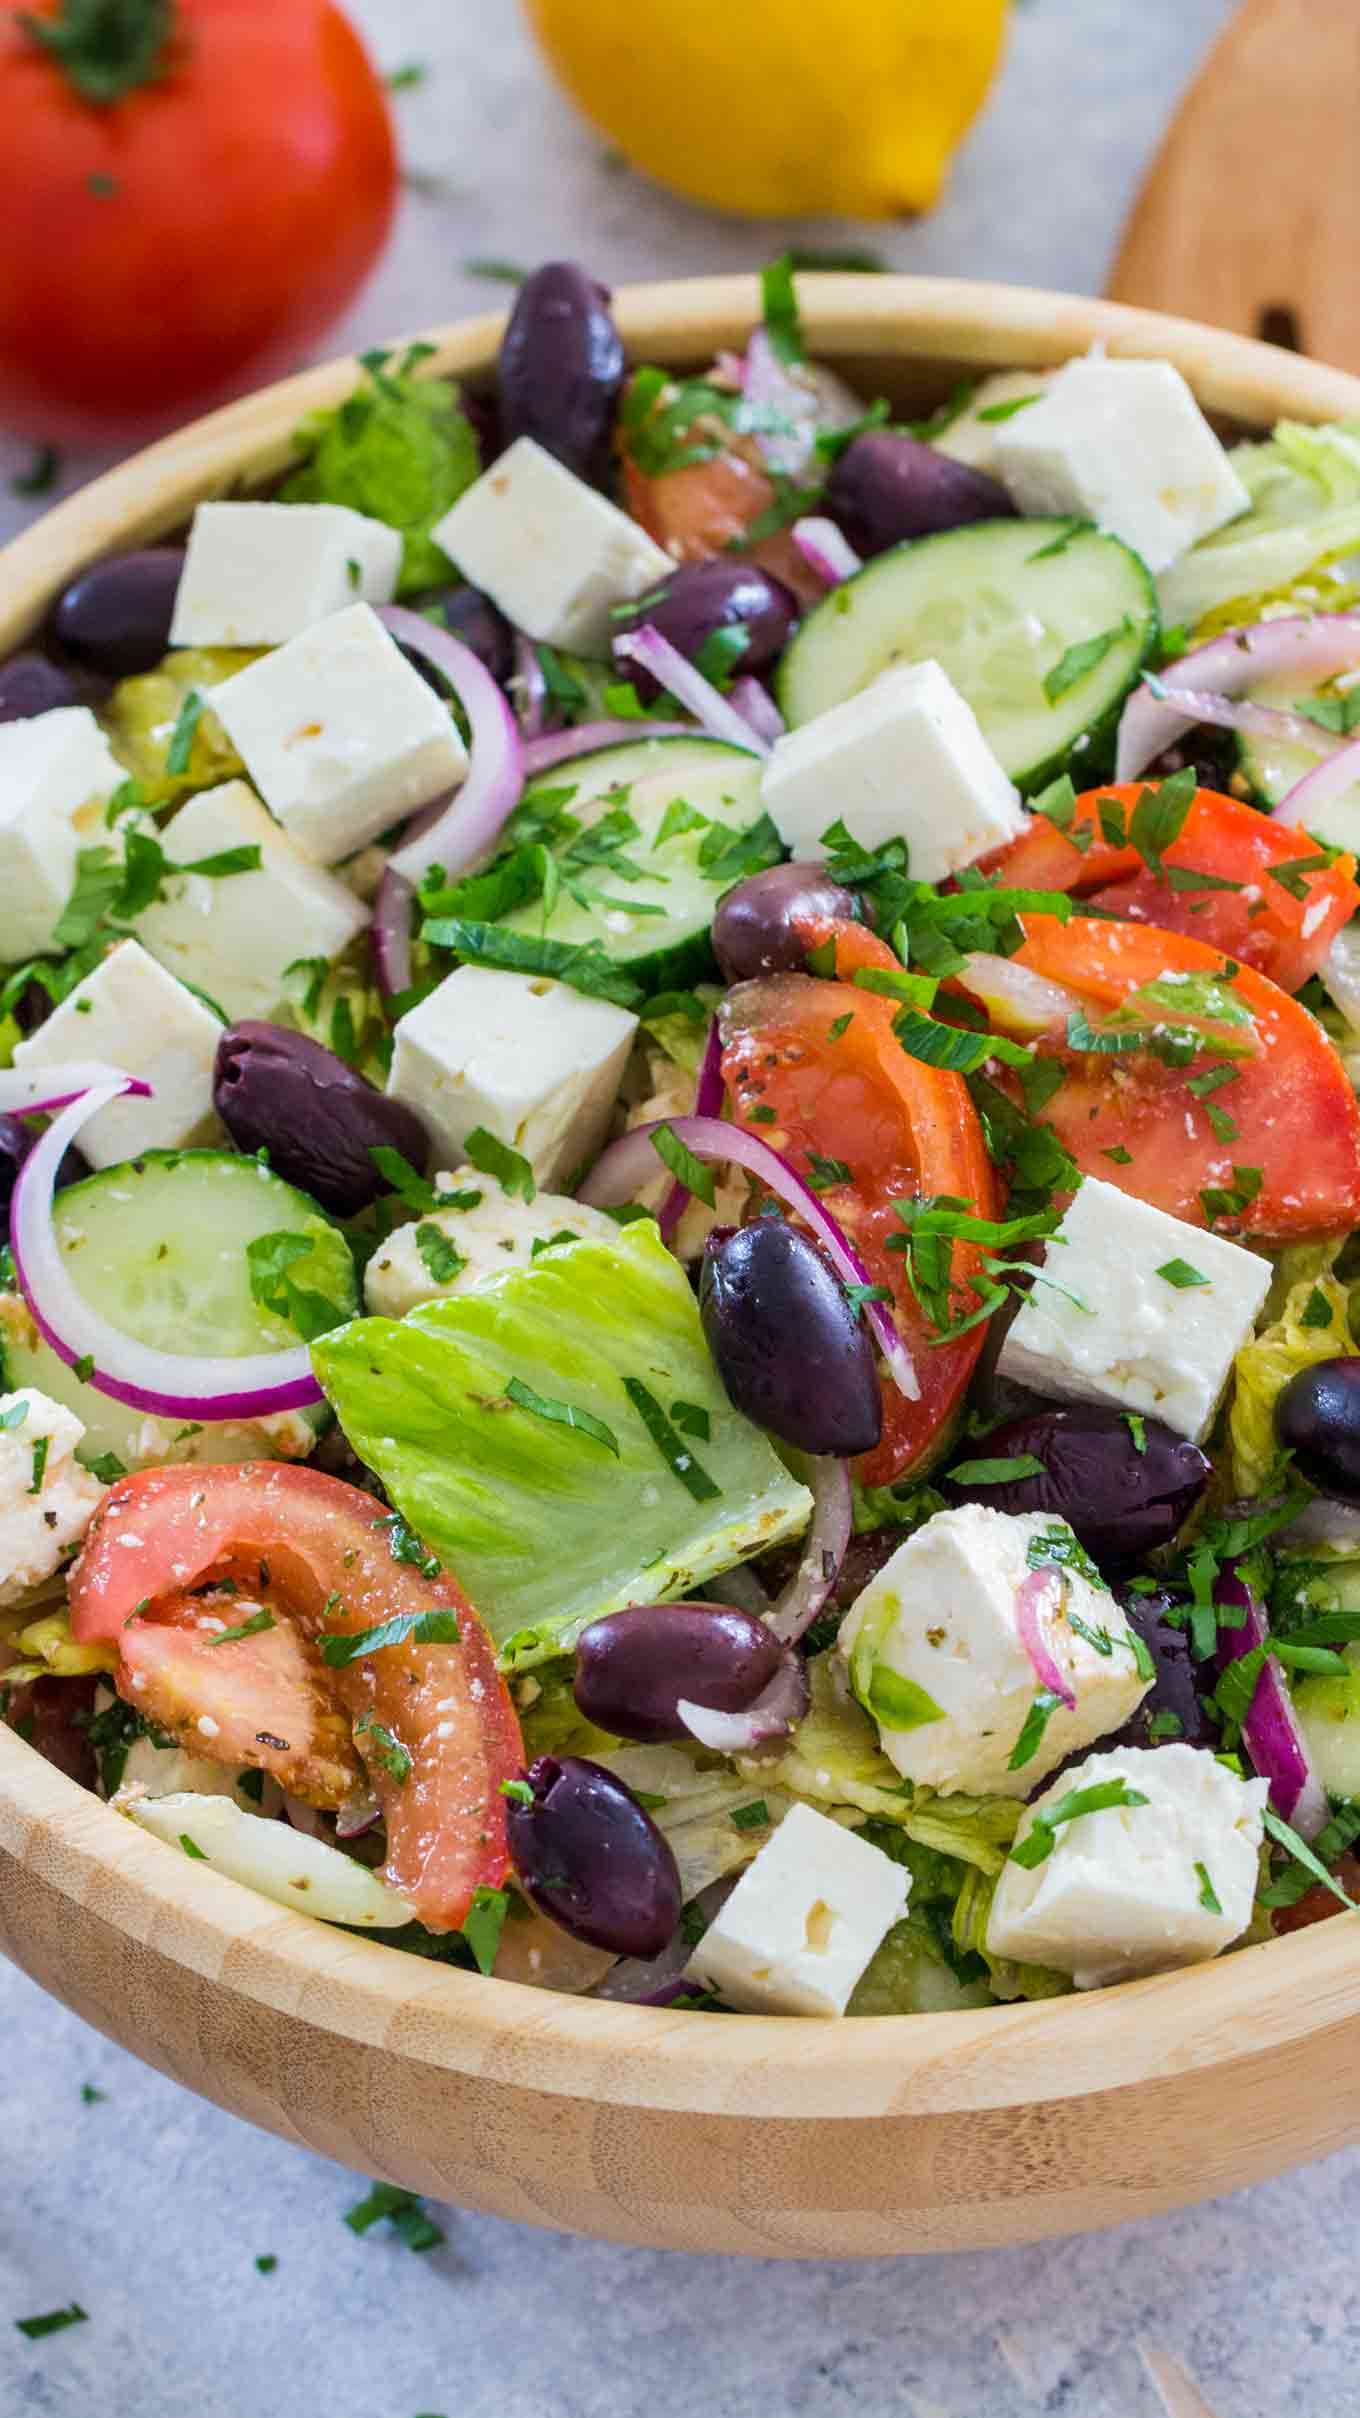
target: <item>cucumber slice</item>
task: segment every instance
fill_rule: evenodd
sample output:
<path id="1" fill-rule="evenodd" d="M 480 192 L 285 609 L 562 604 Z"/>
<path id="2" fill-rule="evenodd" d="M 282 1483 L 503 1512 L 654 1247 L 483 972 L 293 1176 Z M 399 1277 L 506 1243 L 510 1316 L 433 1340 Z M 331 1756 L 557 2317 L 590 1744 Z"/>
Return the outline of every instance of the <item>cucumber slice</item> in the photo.
<path id="1" fill-rule="evenodd" d="M 1293 743 L 1246 733 L 1238 734 L 1238 769 L 1254 802 L 1273 812 L 1290 790 L 1321 761 L 1318 754 Z M 1354 852 L 1360 848 L 1360 783 L 1354 784 L 1315 811 L 1306 829 L 1331 845 Z M 1297 679 L 1286 675 L 1254 683 L 1250 694 L 1254 703 L 1292 710 L 1311 700 Z M 1332 688 L 1313 690 L 1312 695 L 1336 694 Z"/>
<path id="2" fill-rule="evenodd" d="M 358 1310 L 357 1280 L 347 1240 L 312 1200 L 250 1157 L 213 1150 L 153 1153 L 102 1171 L 56 1196 L 55 1228 L 82 1294 L 118 1328 L 142 1343 L 180 1353 L 235 1357 L 297 1345 L 297 1329 L 253 1300 L 246 1246 L 262 1237 L 283 1233 L 304 1237 L 313 1249 L 287 1269 L 294 1283 L 335 1303 L 338 1323 Z M 72 1409 L 86 1424 L 83 1458 L 112 1453 L 129 1468 L 170 1460 L 216 1461 L 306 1453 L 318 1430 L 318 1413 L 286 1414 L 275 1420 L 190 1427 L 128 1408 L 80 1380 L 38 1334 L 20 1297 L 0 1296 L 0 1365 L 7 1388 L 31 1384 Z"/>
<path id="3" fill-rule="evenodd" d="M 561 893 L 545 923 L 541 901 L 532 901 L 503 918 L 507 929 L 573 944 L 600 942 L 608 956 L 652 992 L 689 984 L 712 967 L 709 931 L 720 895 L 739 875 L 720 865 L 723 836 L 751 829 L 761 818 L 761 759 L 727 744 L 697 736 L 624 743 L 569 762 L 530 786 L 505 836 L 510 843 L 534 829 L 546 794 L 572 791 L 563 808 L 571 826 L 551 842 L 562 880 Z M 591 863 L 588 835 L 615 812 L 621 817 L 618 855 Z M 671 808 L 689 807 L 695 820 L 685 829 Z M 760 861 L 773 863 L 782 852 L 774 838 Z M 668 816 L 677 829 L 662 838 Z"/>
<path id="4" fill-rule="evenodd" d="M 999 762 L 1023 790 L 1035 790 L 1064 769 L 1075 750 L 1077 783 L 1102 776 L 1120 706 L 1160 629 L 1155 587 L 1142 560 L 1116 538 L 1060 520 L 986 521 L 893 548 L 835 590 L 806 618 L 782 659 L 778 700 L 791 727 L 804 723 L 862 690 L 892 664 L 937 659 L 970 704 Z M 1092 656 L 1084 672 L 1072 650 L 1087 647 Z"/>

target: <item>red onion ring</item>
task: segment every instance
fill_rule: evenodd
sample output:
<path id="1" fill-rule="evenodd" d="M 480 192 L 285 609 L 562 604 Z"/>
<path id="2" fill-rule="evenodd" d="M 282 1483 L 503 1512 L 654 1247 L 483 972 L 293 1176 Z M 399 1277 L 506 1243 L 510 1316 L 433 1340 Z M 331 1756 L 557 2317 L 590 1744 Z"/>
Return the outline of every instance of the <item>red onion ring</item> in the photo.
<path id="1" fill-rule="evenodd" d="M 1160 695 L 1141 685 L 1127 701 L 1119 726 L 1115 782 L 1131 781 L 1201 717 L 1176 702 L 1175 691 L 1212 692 L 1221 699 L 1240 697 L 1256 678 L 1291 672 L 1302 681 L 1326 678 L 1360 666 L 1360 613 L 1307 617 L 1293 616 L 1229 631 L 1173 662 L 1157 676 Z"/>
<path id="2" fill-rule="evenodd" d="M 389 859 L 392 870 L 415 883 L 431 863 L 440 865 L 447 876 L 457 874 L 488 853 L 521 795 L 524 776 L 523 754 L 519 731 L 508 703 L 494 679 L 471 649 L 418 613 L 396 606 L 377 607 L 379 617 L 398 643 L 431 663 L 449 681 L 468 719 L 471 734 L 470 771 L 427 833 L 405 839 Z"/>
<path id="3" fill-rule="evenodd" d="M 1326 1794 L 1315 1771 L 1294 1710 L 1286 1676 L 1277 1658 L 1271 1653 L 1262 1668 L 1242 1730 L 1242 1740 L 1257 1775 L 1268 1781 L 1274 1810 L 1306 1840 L 1314 1839 L 1330 1817 Z M 1215 1663 L 1220 1673 L 1255 1647 L 1269 1644 L 1270 1634 L 1265 1612 L 1236 1572 L 1225 1567 L 1215 1585 L 1215 1603 L 1246 1613 L 1238 1627 L 1218 1626 Z"/>
<path id="4" fill-rule="evenodd" d="M 87 1359 L 94 1363 L 89 1381 L 97 1390 L 138 1410 L 187 1421 L 244 1419 L 310 1406 L 323 1400 L 306 1345 L 275 1353 L 212 1359 L 163 1352 L 130 1339 L 90 1306 L 72 1283 L 57 1243 L 52 1217 L 55 1180 L 64 1153 L 93 1115 L 125 1093 L 149 1094 L 150 1087 L 125 1075 L 82 1094 L 65 1107 L 35 1145 L 16 1177 L 10 1211 L 10 1237 L 19 1285 L 33 1319 L 49 1345 L 68 1366 Z"/>
<path id="5" fill-rule="evenodd" d="M 814 1498 L 814 1514 L 797 1568 L 766 1616 L 772 1632 L 791 1645 L 804 1635 L 831 1595 L 845 1557 L 853 1526 L 853 1489 L 847 1462 L 824 1455 L 813 1459 L 808 1472 Z"/>
<path id="6" fill-rule="evenodd" d="M 842 1282 L 859 1286 L 873 1282 L 864 1263 L 834 1218 L 787 1159 L 744 1128 L 694 1115 L 653 1122 L 633 1129 L 604 1152 L 577 1194 L 588 1205 L 607 1207 L 629 1200 L 655 1175 L 658 1158 L 651 1139 L 659 1124 L 666 1123 L 682 1143 L 704 1162 L 738 1164 L 799 1214 L 822 1245 Z M 894 1383 L 908 1400 L 920 1399 L 919 1383 L 910 1353 L 882 1302 L 866 1302 L 864 1311 Z"/>
<path id="7" fill-rule="evenodd" d="M 754 675 L 746 674 L 734 681 L 727 700 L 749 725 L 759 739 L 771 747 L 785 732 L 787 727 L 784 718 L 770 693 Z"/>
<path id="8" fill-rule="evenodd" d="M 1040 1688 L 1056 1696 L 1070 1710 L 1076 1709 L 1076 1696 L 1053 1656 L 1043 1634 L 1040 1618 L 1040 1606 L 1056 1575 L 1051 1568 L 1030 1570 L 1017 1588 L 1015 1598 L 1017 1632 L 1033 1667 Z"/>
<path id="9" fill-rule="evenodd" d="M 806 1714 L 811 1698 L 804 1659 L 790 1646 L 771 1679 L 750 1706 L 738 1713 L 724 1712 L 681 1699 L 676 1707 L 680 1718 L 696 1741 L 710 1751 L 731 1755 L 750 1753 L 760 1746 L 787 1737 Z"/>
<path id="10" fill-rule="evenodd" d="M 687 710 L 710 736 L 762 756 L 769 753 L 769 746 L 734 707 L 654 625 L 650 623 L 618 635 L 613 642 L 615 656 L 641 665 Z"/>
<path id="11" fill-rule="evenodd" d="M 27 1070 L 16 1068 L 0 1070 L 0 1114 L 21 1115 L 54 1114 L 96 1087 L 112 1086 L 131 1096 L 151 1097 L 151 1085 L 104 1061 L 71 1062 Z"/>
<path id="12" fill-rule="evenodd" d="M 710 1119 L 720 1119 L 724 1100 L 724 1090 L 721 1067 L 722 1045 L 716 1017 L 711 1020 L 704 1053 L 697 1081 L 693 1114 Z M 658 1223 L 663 1239 L 671 1245 L 680 1220 L 692 1197 L 688 1188 L 675 1178 L 668 1190 L 658 1215 Z"/>
<path id="13" fill-rule="evenodd" d="M 616 745 L 636 743 L 656 738 L 691 737 L 696 735 L 691 724 L 661 720 L 602 719 L 530 740 L 522 751 L 526 777 L 532 779 L 542 772 L 586 753 Z"/>
<path id="14" fill-rule="evenodd" d="M 838 586 L 864 568 L 863 559 L 830 517 L 811 514 L 794 522 L 790 534 L 801 556 L 829 588 Z"/>
<path id="15" fill-rule="evenodd" d="M 1274 820 L 1285 825 L 1307 827 L 1310 816 L 1360 781 L 1360 740 L 1353 739 L 1340 747 L 1294 785 L 1276 807 Z"/>
<path id="16" fill-rule="evenodd" d="M 515 639 L 515 664 L 514 681 L 518 688 L 520 699 L 518 718 L 523 737 L 527 740 L 536 738 L 543 733 L 548 717 L 548 691 L 541 663 L 533 643 L 522 633 L 517 633 Z"/>
<path id="17" fill-rule="evenodd" d="M 1284 708 L 1265 706 L 1248 699 L 1229 699 L 1215 692 L 1178 686 L 1174 692 L 1178 709 L 1189 713 L 1195 722 L 1238 732 L 1246 732 L 1306 748 L 1324 757 L 1336 752 L 1342 741 L 1304 716 Z M 1154 683 L 1144 674 L 1144 686 L 1156 694 Z M 1156 675 L 1156 686 L 1164 685 Z"/>

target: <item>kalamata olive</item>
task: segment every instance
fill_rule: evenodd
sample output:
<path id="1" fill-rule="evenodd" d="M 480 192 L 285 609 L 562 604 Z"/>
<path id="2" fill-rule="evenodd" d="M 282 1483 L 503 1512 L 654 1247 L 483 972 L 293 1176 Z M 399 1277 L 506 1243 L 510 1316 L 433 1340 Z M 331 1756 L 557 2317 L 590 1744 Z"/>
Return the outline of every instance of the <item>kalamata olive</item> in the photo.
<path id="1" fill-rule="evenodd" d="M 811 1242 L 780 1219 L 762 1219 L 707 1245 L 700 1278 L 700 1308 L 709 1349 L 730 1398 L 748 1417 L 794 1447 L 818 1455 L 855 1455 L 872 1449 L 879 1441 L 883 1413 L 872 1341 L 832 1271 Z"/>
<path id="2" fill-rule="evenodd" d="M 175 597 L 184 561 L 183 549 L 166 545 L 111 556 L 82 570 L 57 597 L 48 625 L 55 640 L 73 659 L 115 680 L 152 669 L 168 651 Z"/>
<path id="3" fill-rule="evenodd" d="M 1122 1729 L 1101 1746 L 1128 1745 L 1143 1747 L 1172 1741 L 1216 1749 L 1221 1734 L 1218 1723 L 1206 1709 L 1199 1689 L 1213 1684 L 1209 1673 L 1198 1679 L 1188 1629 L 1166 1618 L 1173 1599 L 1165 1593 L 1145 1594 L 1126 1587 L 1115 1590 L 1130 1625 L 1145 1642 L 1154 1663 L 1154 1685 Z"/>
<path id="4" fill-rule="evenodd" d="M 956 461 L 921 440 L 889 430 L 877 430 L 855 437 L 838 458 L 825 491 L 825 508 L 860 554 L 873 556 L 902 541 L 978 521 L 1013 516 L 1015 510 L 1004 487 L 987 474 Z"/>
<path id="5" fill-rule="evenodd" d="M 598 478 L 605 471 L 616 403 L 624 372 L 623 347 L 612 317 L 609 291 L 573 262 L 550 262 L 523 282 L 502 341 L 498 369 L 502 430 L 506 444 L 527 435 L 583 478 Z"/>
<path id="6" fill-rule="evenodd" d="M 648 1813 L 622 1781 L 596 1762 L 567 1756 L 539 1758 L 527 1773 L 531 1802 L 508 1802 L 507 1827 L 510 1852 L 521 1883 L 534 1904 L 575 1937 L 623 1956 L 656 1956 L 673 1936 L 683 1901 L 675 1855 Z"/>
<path id="7" fill-rule="evenodd" d="M 26 651 L 12 657 L 0 667 L 0 723 L 29 718 L 48 711 L 81 703 L 86 693 L 83 684 L 72 673 L 36 651 Z"/>
<path id="8" fill-rule="evenodd" d="M 512 628 L 488 597 L 469 585 L 453 583 L 430 589 L 405 600 L 412 610 L 437 613 L 440 626 L 467 646 L 502 686 L 509 678 L 514 664 L 514 636 Z M 407 657 L 442 695 L 447 693 L 444 683 L 423 658 L 412 654 Z"/>
<path id="9" fill-rule="evenodd" d="M 798 617 L 797 600 L 784 584 L 752 563 L 718 557 L 681 566 L 617 625 L 622 631 L 651 624 L 684 656 L 694 662 L 707 642 L 720 629 L 743 629 L 747 642 L 728 668 L 735 674 L 760 674 L 773 664 L 789 641 Z M 648 703 L 660 693 L 660 683 L 639 667 L 628 667 L 639 696 Z"/>
<path id="10" fill-rule="evenodd" d="M 17 1117 L 0 1115 L 0 1218 L 7 1214 L 15 1183 L 19 1170 L 31 1147 L 33 1137 L 28 1127 Z"/>
<path id="11" fill-rule="evenodd" d="M 671 1602 L 630 1607 L 590 1623 L 577 1640 L 574 1692 L 577 1705 L 590 1721 L 616 1735 L 646 1743 L 679 1739 L 688 1734 L 676 1706 L 685 1699 L 722 1712 L 741 1712 L 751 1705 L 779 1666 L 783 1649 L 771 1630 L 750 1614 L 713 1602 Z"/>
<path id="12" fill-rule="evenodd" d="M 822 918 L 851 919 L 857 914 L 857 903 L 852 894 L 828 876 L 824 866 L 810 862 L 792 862 L 768 868 L 739 882 L 720 902 L 712 926 L 712 941 L 721 971 L 730 983 L 765 973 L 802 970 L 810 942 L 799 924 Z"/>
<path id="13" fill-rule="evenodd" d="M 422 1173 L 429 1162 L 429 1140 L 421 1120 L 408 1108 L 377 1090 L 335 1054 L 307 1036 L 267 1023 L 246 1020 L 226 1030 L 218 1046 L 214 1071 L 214 1106 L 232 1138 L 247 1153 L 266 1147 L 272 1169 L 338 1216 L 349 1216 L 371 1203 L 386 1186 L 370 1155 L 374 1145 L 392 1146 Z"/>
<path id="14" fill-rule="evenodd" d="M 1043 1463 L 1043 1473 L 990 1484 L 940 1478 L 941 1490 L 951 1502 L 976 1501 L 1011 1514 L 1048 1512 L 1066 1519 L 1095 1561 L 1116 1566 L 1139 1559 L 1176 1536 L 1205 1486 L 1211 1466 L 1200 1449 L 1152 1418 L 1138 1422 L 1113 1409 L 1076 1406 L 1024 1414 L 969 1442 L 965 1457 L 969 1461 L 1033 1457 Z"/>
<path id="15" fill-rule="evenodd" d="M 1293 1451 L 1299 1474 L 1324 1494 L 1342 1502 L 1360 1506 L 1360 1358 L 1337 1357 L 1319 1362 L 1295 1375 L 1280 1393 L 1275 1406 L 1276 1433 L 1282 1447 Z"/>

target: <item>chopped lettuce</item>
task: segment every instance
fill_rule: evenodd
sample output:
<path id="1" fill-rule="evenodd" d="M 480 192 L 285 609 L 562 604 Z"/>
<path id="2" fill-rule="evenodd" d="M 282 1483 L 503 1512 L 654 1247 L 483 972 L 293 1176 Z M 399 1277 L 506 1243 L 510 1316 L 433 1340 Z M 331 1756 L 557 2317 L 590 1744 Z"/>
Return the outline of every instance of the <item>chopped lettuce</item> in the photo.
<path id="1" fill-rule="evenodd" d="M 1348 1669 L 1343 1673 L 1306 1675 L 1293 1682 L 1293 1705 L 1316 1773 L 1330 1798 L 1360 1799 L 1360 1649 L 1353 1644 L 1341 1650 Z"/>
<path id="2" fill-rule="evenodd" d="M 316 1344 L 313 1366 L 355 1450 L 380 1478 L 403 1517 L 457 1573 L 509 1662 L 522 1667 L 563 1651 L 589 1619 L 625 1605 L 691 1593 L 706 1578 L 803 1531 L 812 1498 L 786 1471 L 764 1436 L 733 1408 L 712 1366 L 691 1288 L 650 1220 L 639 1220 L 606 1239 L 581 1238 L 468 1294 L 420 1305 L 404 1321 L 358 1320 Z M 707 1442 L 665 1435 L 675 1402 L 702 1407 L 709 1421 Z"/>
<path id="3" fill-rule="evenodd" d="M 880 2016 L 919 2013 L 951 2013 L 965 2009 L 990 2006 L 995 2002 L 985 1974 L 964 1982 L 942 1952 L 927 1912 L 918 1913 L 914 1910 L 888 1932 L 854 1990 L 846 2012 L 852 2016 Z"/>
<path id="4" fill-rule="evenodd" d="M 752 1861 L 790 1807 L 789 1795 L 763 1782 L 756 1786 L 716 1758 L 673 1745 L 620 1745 L 598 1751 L 594 1758 L 617 1775 L 640 1798 L 675 1853 L 684 1901 L 688 1903 L 706 1888 Z"/>
<path id="5" fill-rule="evenodd" d="M 296 439 L 307 457 L 280 489 L 283 500 L 346 505 L 400 530 L 405 542 L 398 592 L 406 594 L 451 578 L 450 560 L 433 541 L 430 531 L 480 473 L 477 434 L 462 409 L 457 388 L 445 380 L 420 379 L 382 362 L 365 365 L 366 383 L 335 411 L 317 414 L 302 424 Z"/>
<path id="6" fill-rule="evenodd" d="M 245 768 L 213 712 L 204 709 L 194 728 L 184 771 L 171 772 L 168 761 L 184 707 L 194 691 L 201 695 L 256 659 L 256 651 L 224 649 L 189 649 L 172 652 L 155 670 L 119 681 L 99 713 L 117 759 L 141 787 L 143 804 L 159 809 L 194 790 L 215 786 L 241 774 Z"/>
<path id="7" fill-rule="evenodd" d="M 1017 1999 L 1036 2000 L 1069 1993 L 1073 1986 L 1069 1978 L 1056 1970 L 991 1955 L 986 1944 L 986 1933 L 997 1877 L 974 1869 L 968 1873 L 954 1905 L 951 1927 L 954 1944 L 960 1955 L 975 1954 L 986 1964 L 992 1995 L 1007 2002 Z"/>
<path id="8" fill-rule="evenodd" d="M 1212 615 L 1217 627 L 1225 607 L 1232 606 L 1232 621 L 1254 621 L 1265 598 L 1286 595 L 1299 581 L 1360 551 L 1360 420 L 1316 428 L 1284 420 L 1267 441 L 1234 447 L 1230 459 L 1251 495 L 1251 510 L 1188 550 L 1157 582 L 1164 624 L 1197 626 Z M 1322 609 L 1340 609 L 1330 599 Z"/>
<path id="9" fill-rule="evenodd" d="M 932 1487 L 914 1479 L 898 1484 L 871 1489 L 854 1482 L 854 1528 L 857 1535 L 885 1526 L 900 1526 L 903 1532 L 902 1540 L 945 1507 L 945 1498 Z"/>
<path id="10" fill-rule="evenodd" d="M 1348 1292 L 1331 1271 L 1339 1245 L 1298 1246 L 1282 1256 L 1285 1291 L 1281 1300 L 1279 1279 L 1267 1307 L 1274 1312 L 1272 1322 L 1237 1353 L 1229 1421 L 1234 1490 L 1240 1497 L 1258 1494 L 1280 1455 L 1273 1421 L 1276 1398 L 1294 1375 L 1316 1362 L 1356 1352 L 1350 1333 Z"/>

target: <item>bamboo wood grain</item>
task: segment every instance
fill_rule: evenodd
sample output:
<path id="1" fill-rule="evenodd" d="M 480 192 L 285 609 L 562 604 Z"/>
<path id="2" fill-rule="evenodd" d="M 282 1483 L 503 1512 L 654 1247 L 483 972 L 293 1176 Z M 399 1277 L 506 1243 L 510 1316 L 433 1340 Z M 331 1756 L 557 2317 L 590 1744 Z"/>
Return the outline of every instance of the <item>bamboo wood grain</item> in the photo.
<path id="1" fill-rule="evenodd" d="M 165 2072 L 244 2117 L 378 2176 L 508 2217 L 633 2242 L 794 2258 L 985 2247 L 1114 2223 L 1227 2190 L 1360 2136 L 1360 1932 L 1346 1918 L 1183 1974 L 1044 2005 L 843 2023 L 678 2014 L 554 1996 L 428 1964 L 282 1911 L 132 1828 L 0 1725 L 0 1948 L 79 2014 Z M 1360 411 L 1360 382 L 1270 348 L 1097 302 L 953 282 L 831 276 L 801 281 L 809 343 L 867 387 L 919 407 L 970 368 L 1047 365 L 1102 339 L 1113 351 L 1175 359 L 1216 416 L 1245 425 Z M 0 555 L 0 650 L 17 644 L 73 569 L 102 551 L 172 530 L 200 497 L 261 480 L 282 466 L 299 416 L 348 392 L 354 366 L 341 362 L 249 399 L 164 442 L 59 507 Z M 633 355 L 690 363 L 743 339 L 759 306 L 755 280 L 737 278 L 637 288 L 618 297 L 619 319 Z M 499 319 L 436 332 L 439 367 L 475 377 L 493 361 Z"/>
<path id="2" fill-rule="evenodd" d="M 1354 132 L 1360 104 L 1360 11 L 1351 0 L 1247 0 L 1222 34 L 1176 116 L 1135 208 L 1109 285 L 1110 294 L 1124 302 L 1168 310 L 1251 335 L 1270 333 L 1302 350 L 1360 372 L 1360 287 L 1355 274 L 1356 229 L 1360 222 L 1360 152 Z"/>

